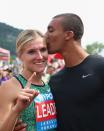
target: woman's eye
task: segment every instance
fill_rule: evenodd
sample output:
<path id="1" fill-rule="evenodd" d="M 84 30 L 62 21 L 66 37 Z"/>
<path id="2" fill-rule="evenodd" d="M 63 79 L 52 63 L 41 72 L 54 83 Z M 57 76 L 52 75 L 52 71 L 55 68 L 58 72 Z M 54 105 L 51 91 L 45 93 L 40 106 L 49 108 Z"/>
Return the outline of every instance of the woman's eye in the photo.
<path id="1" fill-rule="evenodd" d="M 47 48 L 43 48 L 42 47 L 41 52 L 46 52 L 47 50 Z"/>
<path id="2" fill-rule="evenodd" d="M 35 51 L 33 50 L 31 50 L 26 53 L 31 54 L 35 53 Z"/>

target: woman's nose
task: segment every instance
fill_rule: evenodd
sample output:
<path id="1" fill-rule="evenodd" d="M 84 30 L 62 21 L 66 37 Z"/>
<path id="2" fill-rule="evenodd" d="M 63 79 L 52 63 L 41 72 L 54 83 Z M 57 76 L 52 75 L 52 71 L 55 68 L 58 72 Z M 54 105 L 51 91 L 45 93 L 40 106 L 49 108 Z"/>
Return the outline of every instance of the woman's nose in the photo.
<path id="1" fill-rule="evenodd" d="M 38 50 L 36 58 L 38 59 L 42 59 L 43 57 L 41 52 L 39 51 Z"/>

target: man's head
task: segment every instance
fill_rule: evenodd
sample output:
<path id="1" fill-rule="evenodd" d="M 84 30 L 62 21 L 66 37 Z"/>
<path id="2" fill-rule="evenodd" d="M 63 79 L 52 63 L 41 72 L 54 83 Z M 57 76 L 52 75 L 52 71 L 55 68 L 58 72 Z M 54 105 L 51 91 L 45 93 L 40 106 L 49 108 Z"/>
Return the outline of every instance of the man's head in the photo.
<path id="1" fill-rule="evenodd" d="M 76 41 L 80 41 L 83 35 L 84 29 L 83 23 L 81 19 L 78 15 L 71 13 L 63 13 L 65 14 L 60 14 L 53 17 L 52 21 L 49 23 L 46 35 L 47 37 L 47 44 L 49 52 L 50 53 L 54 53 L 59 52 L 59 53 L 63 51 L 65 46 L 66 46 L 66 42 L 67 44 L 68 42 L 73 40 Z"/>

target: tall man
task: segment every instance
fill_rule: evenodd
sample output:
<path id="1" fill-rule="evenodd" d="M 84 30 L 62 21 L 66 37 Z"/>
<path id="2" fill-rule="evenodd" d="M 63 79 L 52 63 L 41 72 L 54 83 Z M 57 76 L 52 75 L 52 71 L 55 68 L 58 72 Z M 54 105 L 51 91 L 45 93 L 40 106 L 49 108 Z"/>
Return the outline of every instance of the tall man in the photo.
<path id="1" fill-rule="evenodd" d="M 58 131 L 104 131 L 104 58 L 99 56 L 93 56 L 88 54 L 81 46 L 81 41 L 84 31 L 84 27 L 83 23 L 81 19 L 78 15 L 71 13 L 67 13 L 63 14 L 60 14 L 54 17 L 51 21 L 48 26 L 47 33 L 46 32 L 48 50 L 50 54 L 56 53 L 56 52 L 60 53 L 63 57 L 65 61 L 65 68 L 55 75 L 51 77 L 50 81 L 49 83 L 52 89 L 52 90 L 56 104 L 57 113 L 58 121 Z"/>

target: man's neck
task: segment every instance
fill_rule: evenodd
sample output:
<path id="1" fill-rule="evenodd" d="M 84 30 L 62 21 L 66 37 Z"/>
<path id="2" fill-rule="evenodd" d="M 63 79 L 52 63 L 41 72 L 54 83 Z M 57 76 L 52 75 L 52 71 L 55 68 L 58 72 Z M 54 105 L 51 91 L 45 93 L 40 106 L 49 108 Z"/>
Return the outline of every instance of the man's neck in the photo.
<path id="1" fill-rule="evenodd" d="M 77 65 L 81 63 L 89 54 L 79 45 L 75 43 L 73 46 L 69 47 L 67 47 L 66 51 L 62 53 L 63 57 L 65 61 L 65 66 L 68 67 L 72 67 Z"/>

